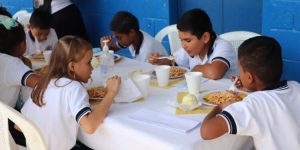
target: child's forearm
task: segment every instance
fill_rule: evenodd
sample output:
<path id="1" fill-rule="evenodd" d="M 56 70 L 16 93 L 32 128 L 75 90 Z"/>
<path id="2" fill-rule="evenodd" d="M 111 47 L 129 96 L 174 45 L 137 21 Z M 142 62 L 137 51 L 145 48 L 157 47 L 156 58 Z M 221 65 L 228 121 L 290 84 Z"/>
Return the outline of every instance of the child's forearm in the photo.
<path id="1" fill-rule="evenodd" d="M 115 96 L 114 94 L 109 93 L 103 98 L 102 102 L 95 106 L 93 111 L 89 114 L 85 116 L 85 117 L 81 119 L 80 123 L 83 128 L 84 128 L 87 133 L 94 133 L 94 132 L 99 126 L 103 121 L 107 115 L 107 114 Z"/>
<path id="2" fill-rule="evenodd" d="M 206 121 L 210 120 L 212 118 L 216 117 L 216 115 L 221 113 L 222 110 L 223 109 L 218 106 L 216 106 L 205 118 L 203 121 L 203 123 Z"/>
<path id="3" fill-rule="evenodd" d="M 222 117 L 218 116 L 217 116 L 222 110 L 222 108 L 218 106 L 216 106 L 205 118 L 201 126 L 201 135 L 203 139 L 208 140 L 216 138 L 224 134 L 228 131 L 228 128 L 226 122 Z"/>

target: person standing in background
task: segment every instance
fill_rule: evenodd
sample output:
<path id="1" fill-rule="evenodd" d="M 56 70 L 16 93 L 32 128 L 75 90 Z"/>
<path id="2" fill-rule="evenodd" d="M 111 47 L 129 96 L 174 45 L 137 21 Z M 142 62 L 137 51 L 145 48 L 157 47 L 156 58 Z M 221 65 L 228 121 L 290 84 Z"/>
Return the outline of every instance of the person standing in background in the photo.
<path id="1" fill-rule="evenodd" d="M 69 0 L 44 0 L 44 4 L 42 6 L 38 4 L 34 6 L 37 8 L 41 6 L 42 7 L 52 13 L 52 28 L 56 31 L 58 38 L 60 38 L 66 35 L 74 35 L 82 38 L 88 41 L 89 41 L 82 16 L 78 7 Z M 34 0 L 37 1 L 39 0 Z"/>

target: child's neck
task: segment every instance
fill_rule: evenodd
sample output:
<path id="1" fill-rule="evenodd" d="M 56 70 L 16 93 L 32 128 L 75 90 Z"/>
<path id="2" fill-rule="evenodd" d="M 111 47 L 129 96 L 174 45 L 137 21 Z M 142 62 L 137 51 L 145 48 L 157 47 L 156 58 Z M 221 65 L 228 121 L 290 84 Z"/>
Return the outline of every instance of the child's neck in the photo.
<path id="1" fill-rule="evenodd" d="M 210 44 L 208 44 L 210 43 L 206 44 L 202 50 L 200 51 L 199 56 L 202 60 L 204 59 L 207 54 L 209 47 Z"/>

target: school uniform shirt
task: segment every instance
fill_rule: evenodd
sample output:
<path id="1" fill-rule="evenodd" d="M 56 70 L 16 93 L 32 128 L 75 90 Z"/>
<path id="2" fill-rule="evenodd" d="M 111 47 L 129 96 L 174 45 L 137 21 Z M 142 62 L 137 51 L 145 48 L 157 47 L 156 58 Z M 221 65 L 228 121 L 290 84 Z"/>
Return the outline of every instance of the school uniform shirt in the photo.
<path id="1" fill-rule="evenodd" d="M 230 43 L 217 37 L 211 49 L 209 49 L 207 53 L 204 58 L 205 59 L 202 59 L 197 55 L 193 57 L 189 56 L 189 54 L 182 48 L 177 51 L 173 54 L 175 56 L 176 60 L 176 64 L 179 66 L 187 68 L 191 70 L 192 69 L 197 65 L 201 65 L 210 64 L 215 61 L 219 61 L 224 63 L 228 68 L 228 69 L 223 78 L 229 78 L 234 75 L 238 75 L 237 64 L 237 58 L 236 53 L 234 49 Z"/>
<path id="2" fill-rule="evenodd" d="M 139 51 L 138 49 L 138 54 L 137 52 L 134 48 L 133 45 L 130 45 L 128 48 L 133 58 L 133 59 L 144 62 L 148 62 L 148 57 L 151 53 L 156 52 L 160 54 L 161 55 L 166 55 L 166 51 L 162 44 L 158 41 L 156 40 L 151 36 L 148 33 L 141 31 L 143 36 L 143 39 Z"/>
<path id="3" fill-rule="evenodd" d="M 29 67 L 25 65 L 21 59 L 6 54 L 0 53 L 0 81 L 0 100 L 4 102 L 6 104 L 12 107 L 15 107 L 20 91 L 20 89 L 22 85 L 26 85 L 26 81 L 28 77 L 31 73 L 33 73 Z"/>
<path id="4" fill-rule="evenodd" d="M 79 123 L 81 118 L 91 112 L 91 109 L 88 100 L 88 95 L 86 90 L 80 82 L 71 80 L 66 78 L 61 78 L 57 80 L 53 78 L 48 85 L 47 89 L 45 91 L 43 98 L 44 105 L 40 107 L 33 103 L 32 99 L 30 98 L 26 101 L 21 111 L 23 115 L 24 115 L 30 120 L 38 127 L 41 132 L 48 150 L 64 150 L 71 149 L 75 145 L 76 141 L 77 134 L 79 127 Z"/>
<path id="5" fill-rule="evenodd" d="M 51 28 L 46 40 L 36 43 L 36 41 L 34 37 L 30 31 L 31 30 L 28 30 L 24 33 L 26 33 L 26 51 L 24 55 L 30 55 L 34 54 L 38 52 L 38 50 L 48 50 L 52 49 L 55 44 L 58 40 L 55 30 Z"/>
<path id="6" fill-rule="evenodd" d="M 294 81 L 281 81 L 277 86 L 269 88 L 263 91 L 259 91 L 249 94 L 243 101 L 235 103 L 226 107 L 220 115 L 226 120 L 229 131 L 227 132 L 230 134 L 244 135 L 248 136 L 252 136 L 254 140 L 254 144 L 257 150 L 295 150 L 300 148 L 300 127 L 299 129 L 300 121 L 300 108 L 299 110 L 300 102 L 300 84 Z"/>

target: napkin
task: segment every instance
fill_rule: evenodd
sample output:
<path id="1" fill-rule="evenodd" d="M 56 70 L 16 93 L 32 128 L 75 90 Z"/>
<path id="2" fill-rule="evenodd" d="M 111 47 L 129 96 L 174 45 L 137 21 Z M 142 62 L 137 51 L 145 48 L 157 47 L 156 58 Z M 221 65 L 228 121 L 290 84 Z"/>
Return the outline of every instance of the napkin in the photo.
<path id="1" fill-rule="evenodd" d="M 140 99 L 144 96 L 142 94 L 137 87 L 130 78 L 126 78 L 128 79 L 122 79 L 121 84 L 121 86 L 119 92 L 115 98 L 115 102 L 132 102 Z"/>
<path id="2" fill-rule="evenodd" d="M 192 120 L 168 114 L 158 112 L 153 110 L 147 109 L 141 109 L 129 115 L 129 118 L 134 120 L 142 122 L 146 124 L 162 128 L 176 132 L 185 134 L 191 131 L 196 128 L 197 128 L 200 123 L 199 121 Z"/>

